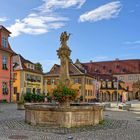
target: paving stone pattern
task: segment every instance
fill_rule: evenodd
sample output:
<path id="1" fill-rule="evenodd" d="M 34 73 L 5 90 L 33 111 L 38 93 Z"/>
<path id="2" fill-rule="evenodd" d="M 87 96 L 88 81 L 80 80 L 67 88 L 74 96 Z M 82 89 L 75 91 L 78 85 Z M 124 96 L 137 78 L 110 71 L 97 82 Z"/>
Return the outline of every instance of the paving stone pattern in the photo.
<path id="1" fill-rule="evenodd" d="M 88 126 L 84 127 L 67 129 L 68 128 L 61 128 L 45 126 L 32 126 L 24 122 L 24 117 L 25 113 L 22 109 L 21 111 L 17 110 L 16 109 L 16 105 L 14 104 L 0 104 L 0 140 L 52 140 L 140 140 L 140 121 L 138 121 L 140 118 L 140 112 L 127 112 L 129 111 L 122 112 L 118 112 L 106 111 L 104 114 L 106 120 L 99 125 L 95 126 Z"/>

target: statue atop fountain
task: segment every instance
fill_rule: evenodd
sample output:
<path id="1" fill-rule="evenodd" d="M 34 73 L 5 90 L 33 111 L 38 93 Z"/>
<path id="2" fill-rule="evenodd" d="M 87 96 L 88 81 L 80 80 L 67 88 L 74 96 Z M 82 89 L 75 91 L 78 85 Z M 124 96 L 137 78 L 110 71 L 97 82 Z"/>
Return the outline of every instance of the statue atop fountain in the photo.
<path id="1" fill-rule="evenodd" d="M 60 84 L 63 86 L 69 86 L 70 84 L 69 68 L 69 63 L 71 51 L 67 44 L 68 39 L 69 41 L 70 34 L 66 34 L 68 33 L 65 31 L 61 33 L 60 39 L 61 45 L 59 49 L 57 50 L 57 54 L 60 59 Z"/>

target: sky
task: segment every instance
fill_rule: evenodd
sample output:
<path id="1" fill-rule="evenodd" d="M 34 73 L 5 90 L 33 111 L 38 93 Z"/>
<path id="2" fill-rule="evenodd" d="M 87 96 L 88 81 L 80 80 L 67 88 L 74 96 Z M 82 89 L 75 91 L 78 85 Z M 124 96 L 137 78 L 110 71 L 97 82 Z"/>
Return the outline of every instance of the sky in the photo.
<path id="1" fill-rule="evenodd" d="M 115 60 L 116 58 L 123 59 L 140 59 L 140 0 L 0 0 L 0 24 L 4 26 L 12 32 L 11 36 L 9 40 L 11 47 L 16 53 L 21 54 L 25 58 L 33 62 L 40 62 L 43 66 L 44 72 L 49 71 L 53 64 L 58 63 L 59 65 L 59 60 L 56 51 L 60 46 L 60 35 L 64 30 L 71 34 L 68 45 L 72 51 L 71 58 L 74 63 L 77 58 L 82 62 L 97 61 L 102 61 Z"/>

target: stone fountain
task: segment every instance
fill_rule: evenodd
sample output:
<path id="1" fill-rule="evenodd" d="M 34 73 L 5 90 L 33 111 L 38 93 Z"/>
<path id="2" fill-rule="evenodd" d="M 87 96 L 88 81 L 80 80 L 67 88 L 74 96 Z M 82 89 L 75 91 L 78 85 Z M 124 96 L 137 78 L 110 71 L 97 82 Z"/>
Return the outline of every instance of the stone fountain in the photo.
<path id="1" fill-rule="evenodd" d="M 89 125 L 95 125 L 99 123 L 99 122 L 103 120 L 103 107 L 98 105 L 83 104 L 75 105 L 71 105 L 63 107 L 58 105 L 48 104 L 38 104 L 30 103 L 26 104 L 25 105 L 25 121 L 33 125 L 45 125 L 63 127 L 68 127 L 66 128 L 75 127 Z M 59 49 L 57 50 L 57 54 L 60 59 L 60 66 L 61 64 L 60 73 L 60 85 L 68 86 L 72 83 L 71 82 L 69 74 L 69 65 L 68 65 L 70 57 L 71 51 L 67 44 L 68 39 L 69 41 L 70 34 L 67 34 L 67 32 L 63 32 L 60 37 L 61 45 Z"/>

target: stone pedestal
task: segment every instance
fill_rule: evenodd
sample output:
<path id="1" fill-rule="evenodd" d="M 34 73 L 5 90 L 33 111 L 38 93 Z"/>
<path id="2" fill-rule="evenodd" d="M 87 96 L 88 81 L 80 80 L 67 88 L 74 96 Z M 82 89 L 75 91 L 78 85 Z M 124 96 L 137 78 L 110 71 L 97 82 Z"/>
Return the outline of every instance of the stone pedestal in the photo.
<path id="1" fill-rule="evenodd" d="M 94 125 L 99 124 L 99 122 L 103 120 L 103 107 L 94 105 L 88 106 L 71 106 L 67 107 L 53 106 L 44 105 L 30 104 L 26 104 L 25 107 L 25 121 L 33 125 L 45 125 L 63 127 L 68 127 L 66 128 L 75 127 L 89 125 Z"/>

